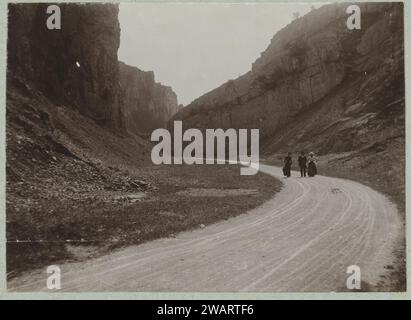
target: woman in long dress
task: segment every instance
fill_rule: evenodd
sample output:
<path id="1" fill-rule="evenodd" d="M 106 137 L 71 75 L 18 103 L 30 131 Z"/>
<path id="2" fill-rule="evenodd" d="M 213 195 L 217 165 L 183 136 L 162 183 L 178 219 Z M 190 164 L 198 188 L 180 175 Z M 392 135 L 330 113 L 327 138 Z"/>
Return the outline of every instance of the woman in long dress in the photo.
<path id="1" fill-rule="evenodd" d="M 290 151 L 287 156 L 284 159 L 284 165 L 283 170 L 284 176 L 289 177 L 291 176 L 291 171 L 292 159 Z"/>
<path id="2" fill-rule="evenodd" d="M 317 160 L 315 157 L 313 152 L 310 152 L 309 156 L 307 162 L 308 160 L 308 165 L 307 172 L 309 177 L 312 177 L 316 175 L 317 173 L 317 168 L 316 164 Z"/>

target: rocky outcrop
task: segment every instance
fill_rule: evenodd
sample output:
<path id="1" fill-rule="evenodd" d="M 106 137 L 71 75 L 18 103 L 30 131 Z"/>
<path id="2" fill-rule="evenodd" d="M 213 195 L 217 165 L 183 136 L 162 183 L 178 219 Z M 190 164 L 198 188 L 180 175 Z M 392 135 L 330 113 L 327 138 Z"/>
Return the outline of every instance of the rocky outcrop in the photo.
<path id="1" fill-rule="evenodd" d="M 276 34 L 268 47 L 254 63 L 251 71 L 198 98 L 173 117 L 183 121 L 184 127 L 213 128 L 259 128 L 265 151 L 270 153 L 291 148 L 313 148 L 321 153 L 346 151 L 363 147 L 374 142 L 378 138 L 403 135 L 404 97 L 403 42 L 403 5 L 399 3 L 359 3 L 361 10 L 362 30 L 349 30 L 346 26 L 348 4 L 334 4 L 323 6 L 294 21 Z"/>
<path id="2" fill-rule="evenodd" d="M 117 127 L 122 127 L 123 118 L 119 94 L 119 78 L 117 52 L 119 47 L 120 33 L 118 18 L 118 6 L 110 4 L 59 4 L 61 11 L 61 30 L 49 30 L 46 26 L 46 22 L 49 15 L 46 11 L 48 4 L 11 4 L 9 8 L 8 63 L 8 69 L 14 75 L 18 75 L 33 83 L 50 99 L 57 105 L 63 105 L 74 109 L 102 124 L 107 124 Z"/>
<path id="3" fill-rule="evenodd" d="M 124 113 L 125 125 L 128 130 L 135 133 L 150 133 L 153 129 L 165 126 L 167 122 L 178 110 L 177 97 L 171 87 L 155 82 L 154 72 L 150 71 L 146 72 L 139 69 L 120 62 L 119 64 L 121 91 L 122 101 L 124 108 Z"/>
<path id="4" fill-rule="evenodd" d="M 59 4 L 62 18 L 61 30 L 50 30 L 45 26 L 49 15 L 46 11 L 48 4 L 14 4 L 9 6 L 8 71 L 13 76 L 18 76 L 31 83 L 56 105 L 62 105 L 75 110 L 86 116 L 91 118 L 101 125 L 107 125 L 121 131 L 127 130 L 136 133 L 143 133 L 164 125 L 178 109 L 176 95 L 171 88 L 155 82 L 153 72 L 144 72 L 135 67 L 128 66 L 118 61 L 117 54 L 120 38 L 120 29 L 118 19 L 118 6 L 111 4 Z"/>

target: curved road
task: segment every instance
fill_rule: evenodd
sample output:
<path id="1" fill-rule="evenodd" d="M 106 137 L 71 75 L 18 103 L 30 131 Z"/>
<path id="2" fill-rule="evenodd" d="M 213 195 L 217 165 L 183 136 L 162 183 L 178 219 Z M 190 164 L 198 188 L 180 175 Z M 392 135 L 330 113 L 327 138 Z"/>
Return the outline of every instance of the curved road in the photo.
<path id="1" fill-rule="evenodd" d="M 68 263 L 60 266 L 62 271 L 62 291 L 137 291 L 248 292 L 311 292 L 346 291 L 347 266 L 358 265 L 361 269 L 362 281 L 372 287 L 389 274 L 385 266 L 394 264 L 393 252 L 403 231 L 401 220 L 394 205 L 384 196 L 368 187 L 352 181 L 321 176 L 300 179 L 295 171 L 292 178 L 283 179 L 281 169 L 260 164 L 260 171 L 281 178 L 284 183 L 283 190 L 261 206 L 243 215 L 193 231 L 181 233 L 175 238 L 160 239 L 137 246 L 128 247 L 107 255 L 84 262 Z M 9 282 L 7 287 L 11 291 L 45 291 L 47 273 L 43 269 L 28 273 Z"/>

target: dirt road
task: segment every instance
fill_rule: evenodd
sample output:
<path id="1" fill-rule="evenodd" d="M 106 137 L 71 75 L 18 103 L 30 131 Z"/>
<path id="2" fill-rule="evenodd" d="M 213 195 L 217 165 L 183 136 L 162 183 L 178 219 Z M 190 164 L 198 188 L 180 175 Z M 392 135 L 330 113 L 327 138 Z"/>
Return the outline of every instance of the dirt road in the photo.
<path id="1" fill-rule="evenodd" d="M 263 205 L 243 215 L 190 232 L 181 233 L 175 238 L 162 239 L 116 251 L 111 254 L 79 263 L 68 263 L 60 266 L 62 272 L 61 291 L 151 291 L 264 292 L 338 291 L 346 290 L 347 266 L 358 265 L 361 269 L 362 284 L 373 287 L 382 280 L 389 282 L 389 266 L 394 263 L 393 251 L 402 233 L 402 223 L 394 205 L 383 196 L 370 188 L 352 181 L 319 176 L 301 179 L 295 171 L 292 178 L 284 179 L 279 168 L 260 165 L 261 171 L 282 179 L 284 186 L 282 191 Z M 43 269 L 27 273 L 9 282 L 8 287 L 9 291 L 46 291 L 47 272 Z"/>

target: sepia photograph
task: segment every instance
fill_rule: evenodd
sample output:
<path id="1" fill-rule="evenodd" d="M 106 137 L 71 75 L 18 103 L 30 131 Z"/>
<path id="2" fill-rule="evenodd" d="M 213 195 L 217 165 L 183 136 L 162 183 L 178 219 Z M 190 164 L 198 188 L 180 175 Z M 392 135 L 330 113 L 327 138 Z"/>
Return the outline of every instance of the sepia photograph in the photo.
<path id="1" fill-rule="evenodd" d="M 6 274 L 7 292 L 274 293 L 406 292 L 406 278 L 404 2 L 303 2 L 209 3 L 205 2 L 163 3 L 7 3 L 6 123 Z"/>

